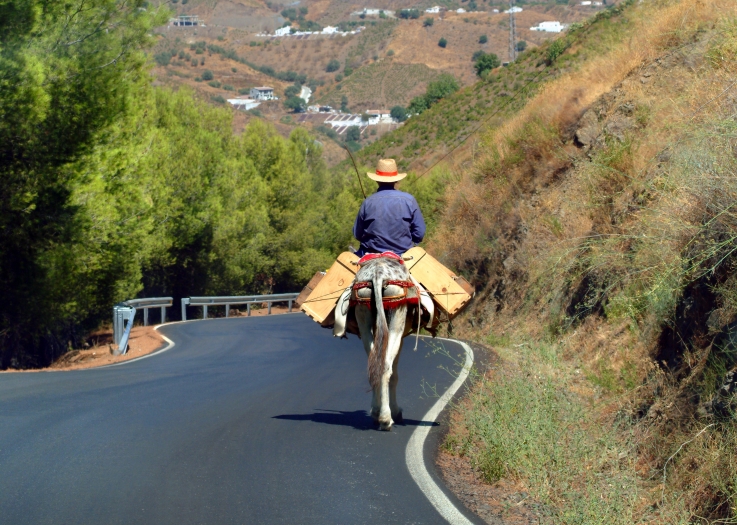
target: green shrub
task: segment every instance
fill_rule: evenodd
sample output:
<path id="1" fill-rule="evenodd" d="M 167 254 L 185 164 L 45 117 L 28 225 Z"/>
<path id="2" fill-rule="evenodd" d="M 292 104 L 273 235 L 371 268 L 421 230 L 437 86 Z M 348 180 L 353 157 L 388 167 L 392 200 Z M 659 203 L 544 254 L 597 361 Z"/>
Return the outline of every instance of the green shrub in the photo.
<path id="1" fill-rule="evenodd" d="M 488 38 L 487 35 L 481 35 L 479 38 L 479 43 L 481 44 L 485 44 L 488 42 Z"/>
<path id="2" fill-rule="evenodd" d="M 389 49 L 386 54 L 389 57 L 394 56 L 395 52 L 393 51 L 395 50 Z"/>
<path id="3" fill-rule="evenodd" d="M 208 86 L 209 85 L 214 88 L 220 88 L 221 86 L 221 82 L 216 80 L 211 80 L 213 81 L 208 82 Z"/>
<path id="4" fill-rule="evenodd" d="M 446 48 L 447 44 L 447 40 L 445 38 L 441 38 L 438 42 L 438 46 L 442 48 Z"/>
<path id="5" fill-rule="evenodd" d="M 303 99 L 296 96 L 291 96 L 284 101 L 285 108 L 292 110 L 295 112 L 300 112 L 304 111 L 306 104 Z"/>
<path id="6" fill-rule="evenodd" d="M 476 71 L 478 76 L 482 76 L 489 71 L 498 67 L 501 63 L 499 59 L 496 54 L 492 53 L 486 53 L 482 52 L 479 54 L 474 54 L 475 58 L 474 67 Z"/>
<path id="7" fill-rule="evenodd" d="M 163 53 L 158 53 L 154 55 L 154 59 L 156 63 L 160 66 L 165 66 L 169 65 L 171 58 L 171 54 L 168 52 L 161 52 Z"/>
<path id="8" fill-rule="evenodd" d="M 211 70 L 204 70 L 201 76 L 203 80 L 208 81 L 213 80 L 214 76 Z"/>
<path id="9" fill-rule="evenodd" d="M 333 72 L 338 71 L 340 68 L 340 63 L 337 59 L 333 59 L 328 62 L 328 63 L 326 67 L 326 72 L 330 73 Z"/>
<path id="10" fill-rule="evenodd" d="M 427 17 L 423 22 L 423 27 L 430 27 L 434 25 L 434 19 L 431 17 Z"/>
<path id="11" fill-rule="evenodd" d="M 399 18 L 404 19 L 418 19 L 420 16 L 420 11 L 417 9 L 401 9 L 398 14 Z"/>
<path id="12" fill-rule="evenodd" d="M 359 126 L 350 126 L 346 131 L 346 141 L 353 141 L 357 142 L 361 140 L 361 132 Z"/>
<path id="13" fill-rule="evenodd" d="M 569 46 L 569 44 L 566 39 L 560 38 L 550 43 L 547 50 L 546 57 L 547 64 L 551 64 L 563 54 Z"/>
<path id="14" fill-rule="evenodd" d="M 235 91 L 235 89 L 232 85 L 225 84 L 221 87 L 225 90 L 228 91 Z"/>
<path id="15" fill-rule="evenodd" d="M 291 85 L 286 88 L 284 93 L 284 97 L 289 98 L 298 96 L 301 92 L 301 87 L 295 85 Z"/>
<path id="16" fill-rule="evenodd" d="M 399 122 L 404 122 L 407 118 L 407 109 L 402 106 L 397 105 L 391 108 L 390 113 L 391 117 L 395 119 Z"/>

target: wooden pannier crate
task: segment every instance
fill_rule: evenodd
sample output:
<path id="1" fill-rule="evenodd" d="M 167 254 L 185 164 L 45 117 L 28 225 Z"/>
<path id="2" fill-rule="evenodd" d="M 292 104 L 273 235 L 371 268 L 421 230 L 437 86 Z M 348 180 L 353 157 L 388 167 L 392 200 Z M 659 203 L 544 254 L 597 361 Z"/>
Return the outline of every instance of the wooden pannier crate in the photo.
<path id="1" fill-rule="evenodd" d="M 333 311 L 338 299 L 343 292 L 353 281 L 358 268 L 355 264 L 360 258 L 351 252 L 342 252 L 336 261 L 326 273 L 319 279 L 317 273 L 307 286 L 313 289 L 300 305 L 300 309 L 317 322 L 324 325 L 332 324 Z"/>
<path id="2" fill-rule="evenodd" d="M 449 319 L 454 319 L 471 300 L 475 292 L 472 286 L 462 277 L 458 276 L 444 266 L 422 248 L 414 246 L 403 255 L 406 264 L 411 274 L 429 293 L 439 309 L 447 314 Z"/>

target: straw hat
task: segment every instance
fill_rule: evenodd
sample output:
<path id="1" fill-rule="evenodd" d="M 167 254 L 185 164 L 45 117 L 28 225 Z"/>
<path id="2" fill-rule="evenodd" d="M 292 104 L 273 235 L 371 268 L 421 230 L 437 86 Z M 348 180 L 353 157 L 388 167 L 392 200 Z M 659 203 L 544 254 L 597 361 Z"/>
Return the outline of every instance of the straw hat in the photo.
<path id="1" fill-rule="evenodd" d="M 407 173 L 398 173 L 397 166 L 394 159 L 380 159 L 377 165 L 376 172 L 367 174 L 369 178 L 380 183 L 387 183 L 399 181 L 406 177 Z"/>

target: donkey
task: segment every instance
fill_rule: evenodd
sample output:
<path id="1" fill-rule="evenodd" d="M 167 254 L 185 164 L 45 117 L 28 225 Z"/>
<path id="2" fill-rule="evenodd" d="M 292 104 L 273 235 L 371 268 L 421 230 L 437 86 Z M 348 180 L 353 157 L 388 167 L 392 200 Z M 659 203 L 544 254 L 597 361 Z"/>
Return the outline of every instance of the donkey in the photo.
<path id="1" fill-rule="evenodd" d="M 396 390 L 398 379 L 397 369 L 404 337 L 408 335 L 413 329 L 411 320 L 420 307 L 420 292 L 400 257 L 383 256 L 378 258 L 374 258 L 361 265 L 352 288 L 350 304 L 355 307 L 355 316 L 363 345 L 368 357 L 368 378 L 373 391 L 371 415 L 381 430 L 391 430 L 393 423 L 403 422 L 402 409 L 397 405 Z"/>
<path id="2" fill-rule="evenodd" d="M 404 338 L 416 329 L 418 334 L 421 326 L 434 336 L 439 321 L 435 314 L 435 306 L 429 294 L 410 274 L 402 258 L 391 252 L 367 255 L 356 263 L 360 268 L 352 285 L 344 290 L 337 303 L 334 313 L 333 336 L 345 338 L 347 332 L 360 336 L 368 357 L 368 376 L 373 392 L 370 414 L 381 430 L 390 430 L 394 422 L 402 423 L 402 410 L 396 403 L 396 388 L 398 380 L 397 368 Z"/>

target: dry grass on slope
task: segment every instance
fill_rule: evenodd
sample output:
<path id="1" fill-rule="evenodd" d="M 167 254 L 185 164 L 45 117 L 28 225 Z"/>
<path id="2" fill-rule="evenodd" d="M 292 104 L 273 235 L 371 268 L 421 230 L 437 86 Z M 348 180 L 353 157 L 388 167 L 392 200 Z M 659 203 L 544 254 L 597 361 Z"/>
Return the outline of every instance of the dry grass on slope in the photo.
<path id="1" fill-rule="evenodd" d="M 446 443 L 450 451 L 470 457 L 475 468 L 491 481 L 508 476 L 527 486 L 553 523 L 737 523 L 737 428 L 735 424 L 737 380 L 733 324 L 737 316 L 737 222 L 733 210 L 737 197 L 737 83 L 737 7 L 733 2 L 673 0 L 632 5 L 626 15 L 638 26 L 630 42 L 551 82 L 514 118 L 484 137 L 485 150 L 446 196 L 448 207 L 429 249 L 473 279 L 481 289 L 463 332 L 497 345 L 508 363 L 491 381 L 478 381 L 467 405 L 458 408 L 459 422 Z"/>

